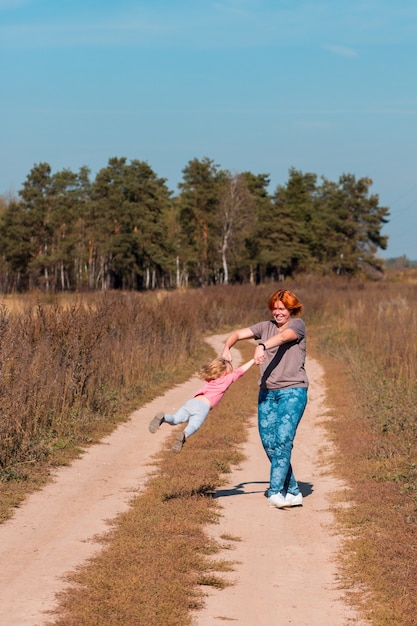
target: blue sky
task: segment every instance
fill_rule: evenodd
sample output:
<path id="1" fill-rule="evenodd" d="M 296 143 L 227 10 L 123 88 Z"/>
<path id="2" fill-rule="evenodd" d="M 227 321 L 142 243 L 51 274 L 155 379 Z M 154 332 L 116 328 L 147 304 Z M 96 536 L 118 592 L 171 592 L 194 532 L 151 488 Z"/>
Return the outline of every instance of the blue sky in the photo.
<path id="1" fill-rule="evenodd" d="M 0 0 L 0 195 L 16 194 L 35 163 L 48 162 L 54 172 L 67 168 L 77 172 L 84 164 L 91 169 L 92 178 L 114 156 L 147 161 L 157 175 L 166 179 L 170 189 L 176 191 L 184 168 L 191 159 L 207 157 L 226 170 L 269 174 L 271 194 L 279 184 L 285 184 L 291 167 L 336 181 L 344 172 L 373 179 L 371 192 L 379 195 L 381 205 L 390 207 L 390 222 L 382 231 L 389 236 L 389 247 L 381 257 L 405 256 L 417 260 L 417 2 L 408 0 L 263 0 Z"/>

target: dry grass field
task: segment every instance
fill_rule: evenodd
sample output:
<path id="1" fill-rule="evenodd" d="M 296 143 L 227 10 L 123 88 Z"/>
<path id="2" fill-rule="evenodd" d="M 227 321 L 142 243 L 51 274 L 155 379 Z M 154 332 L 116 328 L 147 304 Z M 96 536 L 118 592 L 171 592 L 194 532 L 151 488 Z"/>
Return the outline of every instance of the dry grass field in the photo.
<path id="1" fill-rule="evenodd" d="M 0 446 L 1 514 L 4 520 L 29 491 L 48 479 L 50 466 L 69 463 L 83 447 L 97 441 L 128 415 L 130 411 L 174 383 L 186 379 L 209 354 L 202 337 L 266 318 L 266 297 L 282 284 L 216 287 L 191 292 L 138 294 L 117 293 L 43 301 L 41 296 L 2 300 L 0 320 L 2 425 Z M 375 626 L 410 626 L 415 623 L 417 571 L 416 561 L 417 540 L 416 367 L 416 290 L 414 277 L 393 275 L 378 284 L 306 277 L 284 285 L 296 292 L 305 306 L 303 316 L 308 326 L 308 348 L 325 368 L 328 398 L 334 418 L 328 423 L 337 453 L 334 466 L 351 491 L 352 507 L 340 513 L 340 524 L 349 539 L 341 559 L 346 580 L 352 581 L 358 592 L 352 599 Z M 59 626 L 99 624 L 190 625 L 190 610 L 199 604 L 199 584 L 223 585 L 217 559 L 215 568 L 211 558 L 217 547 L 207 542 L 203 528 L 217 514 L 209 492 L 221 484 L 222 477 L 238 459 L 238 447 L 245 437 L 245 417 L 241 406 L 251 405 L 234 396 L 232 387 L 223 406 L 224 412 L 239 410 L 242 414 L 242 431 L 225 429 L 218 438 L 210 429 L 210 419 L 199 435 L 201 455 L 179 455 L 174 479 L 169 450 L 162 451 L 156 475 L 128 513 L 120 518 L 106 541 L 106 549 L 98 559 L 75 576 L 81 585 L 64 599 L 65 617 L 53 622 Z M 160 516 L 160 500 L 169 501 L 170 515 Z M 138 601 L 141 607 L 158 606 L 158 611 L 137 613 Z M 109 621 L 109 607 L 118 620 Z M 104 610 L 97 622 L 97 606 Z M 183 527 L 191 541 L 184 542 Z M 146 582 L 158 580 L 157 588 Z"/>

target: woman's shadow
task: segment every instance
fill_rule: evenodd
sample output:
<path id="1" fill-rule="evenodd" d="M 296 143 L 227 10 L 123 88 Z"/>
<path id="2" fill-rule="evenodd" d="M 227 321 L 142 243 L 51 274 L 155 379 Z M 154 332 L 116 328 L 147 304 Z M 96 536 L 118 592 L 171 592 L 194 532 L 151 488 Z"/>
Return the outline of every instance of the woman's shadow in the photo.
<path id="1" fill-rule="evenodd" d="M 228 489 L 219 489 L 212 492 L 213 498 L 221 498 L 239 495 L 249 495 L 259 493 L 266 495 L 267 488 L 269 484 L 267 481 L 255 481 L 253 482 L 246 482 L 240 483 Z M 313 483 L 298 481 L 299 488 L 304 498 L 312 494 L 314 490 Z"/>

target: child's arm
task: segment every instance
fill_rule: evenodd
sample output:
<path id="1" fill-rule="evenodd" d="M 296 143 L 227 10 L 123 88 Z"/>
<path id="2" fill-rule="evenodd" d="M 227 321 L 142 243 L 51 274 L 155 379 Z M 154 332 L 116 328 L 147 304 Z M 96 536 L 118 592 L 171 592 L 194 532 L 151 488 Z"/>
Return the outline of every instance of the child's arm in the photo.
<path id="1" fill-rule="evenodd" d="M 251 359 L 239 367 L 239 369 L 243 370 L 244 373 L 246 373 L 254 363 L 255 362 L 253 358 Z"/>

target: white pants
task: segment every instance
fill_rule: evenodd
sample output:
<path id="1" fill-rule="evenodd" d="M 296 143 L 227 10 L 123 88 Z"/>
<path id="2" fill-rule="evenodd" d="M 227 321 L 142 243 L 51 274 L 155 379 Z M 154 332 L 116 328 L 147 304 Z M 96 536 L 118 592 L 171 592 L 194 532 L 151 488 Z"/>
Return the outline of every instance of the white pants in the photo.
<path id="1" fill-rule="evenodd" d="M 164 420 L 168 423 L 172 425 L 188 422 L 188 426 L 183 430 L 187 437 L 188 437 L 197 431 L 203 424 L 211 408 L 206 402 L 193 398 L 185 403 L 175 414 L 164 414 Z"/>

